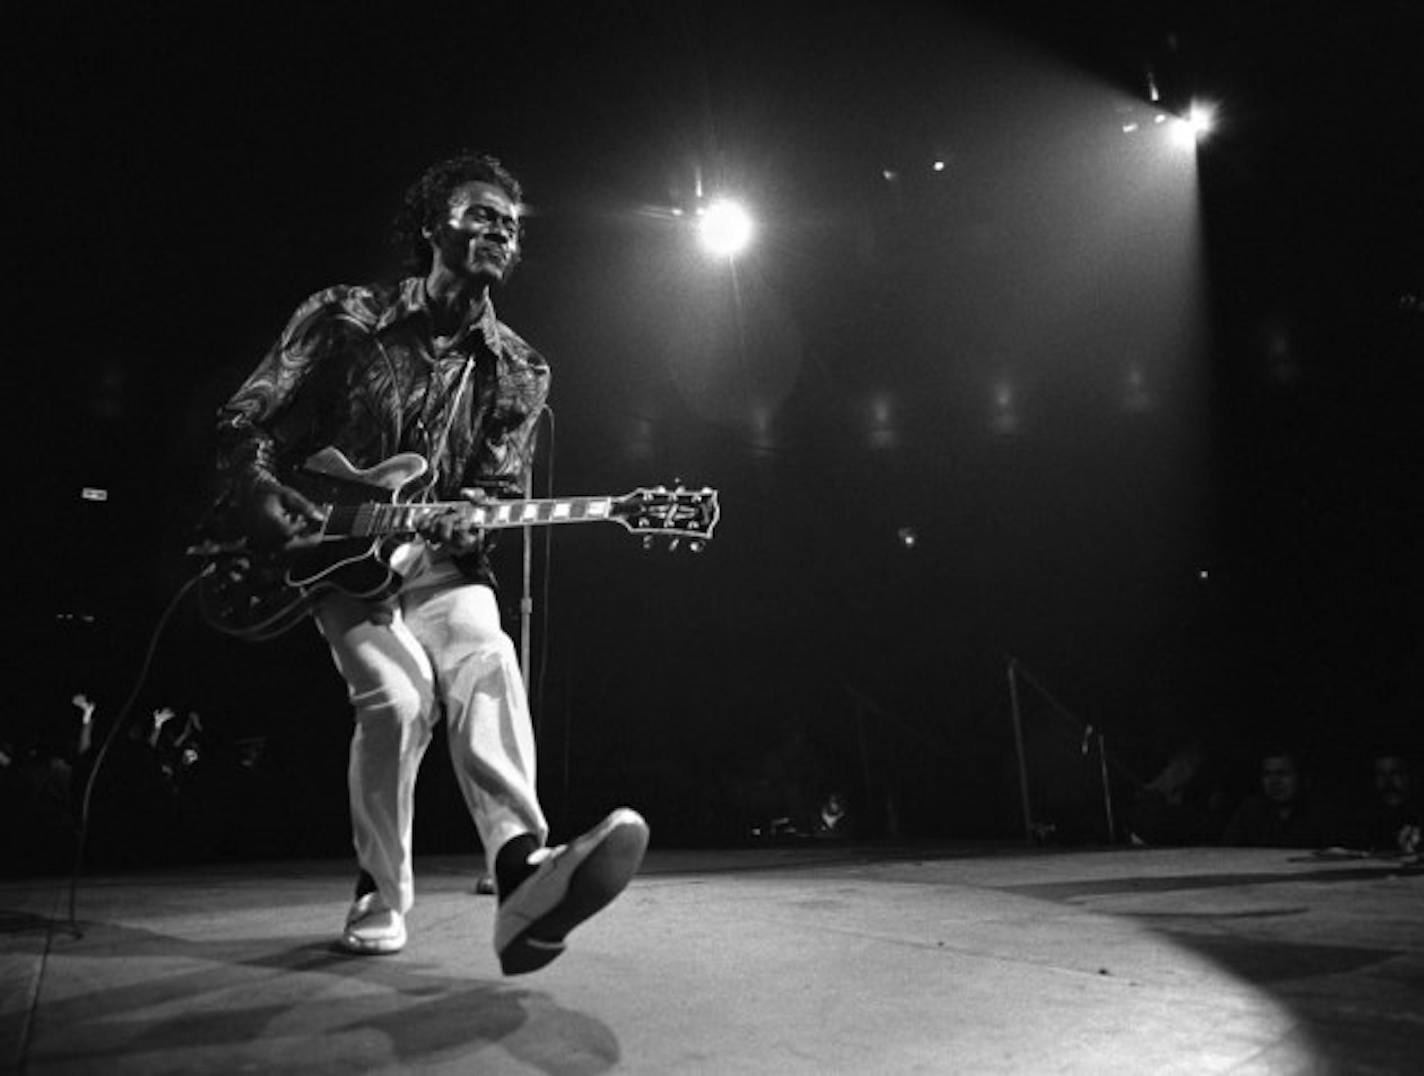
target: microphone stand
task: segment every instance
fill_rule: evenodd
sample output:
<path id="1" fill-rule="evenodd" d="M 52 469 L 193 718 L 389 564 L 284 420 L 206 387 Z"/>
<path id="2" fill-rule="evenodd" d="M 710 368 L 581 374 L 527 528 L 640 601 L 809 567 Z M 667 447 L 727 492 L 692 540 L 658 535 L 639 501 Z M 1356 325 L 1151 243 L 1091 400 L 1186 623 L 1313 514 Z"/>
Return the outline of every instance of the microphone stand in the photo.
<path id="1" fill-rule="evenodd" d="M 522 529 L 522 581 L 519 605 L 519 643 L 520 665 L 525 682 L 526 694 L 531 698 L 530 708 L 536 735 L 538 730 L 539 716 L 533 700 L 534 682 L 532 666 L 532 620 L 534 607 L 532 587 L 533 579 L 533 525 L 525 525 Z M 530 465 L 525 469 L 522 494 L 524 500 L 531 500 L 533 496 L 534 463 L 537 457 L 537 445 L 541 420 L 536 422 L 529 448 Z M 544 415 L 541 409 L 540 420 Z"/>
<path id="2" fill-rule="evenodd" d="M 531 650 L 533 602 L 532 594 L 533 526 L 527 525 L 522 528 L 523 533 L 522 552 L 522 587 L 519 605 L 520 637 L 520 665 L 525 679 L 526 693 L 532 692 Z M 525 479 L 523 495 L 525 500 L 532 499 L 532 478 L 528 474 Z"/>

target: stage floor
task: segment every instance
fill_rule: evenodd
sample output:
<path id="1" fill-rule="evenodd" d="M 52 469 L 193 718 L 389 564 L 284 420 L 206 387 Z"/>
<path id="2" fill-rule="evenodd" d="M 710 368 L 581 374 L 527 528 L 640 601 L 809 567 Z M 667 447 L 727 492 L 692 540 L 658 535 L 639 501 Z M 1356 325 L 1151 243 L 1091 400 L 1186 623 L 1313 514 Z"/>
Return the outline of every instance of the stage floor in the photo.
<path id="1" fill-rule="evenodd" d="M 609 1073 L 1031 1073 L 1415 1073 L 1424 1055 L 1424 871 L 1384 860 L 1337 861 L 1290 851 L 1221 849 L 1069 851 L 818 847 L 651 853 L 642 873 L 618 902 L 574 933 L 566 956 L 531 977 L 502 979 L 490 946 L 494 899 L 476 895 L 470 860 L 420 859 L 409 948 L 394 957 L 351 959 L 330 950 L 353 881 L 349 864 L 332 862 L 234 865 L 87 878 L 78 892 L 79 938 L 69 928 L 66 878 L 0 883 L 4 927 L 0 1065 L 31 1073 Z"/>

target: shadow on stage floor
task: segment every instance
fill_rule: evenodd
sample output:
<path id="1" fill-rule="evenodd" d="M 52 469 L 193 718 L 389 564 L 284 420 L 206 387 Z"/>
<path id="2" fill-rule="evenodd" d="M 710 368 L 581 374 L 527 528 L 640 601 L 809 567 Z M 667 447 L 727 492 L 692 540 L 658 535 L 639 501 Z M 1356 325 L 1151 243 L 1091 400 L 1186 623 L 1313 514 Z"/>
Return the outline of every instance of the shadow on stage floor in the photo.
<path id="1" fill-rule="evenodd" d="M 475 865 L 452 856 L 420 860 L 409 947 L 395 957 L 352 959 L 330 947 L 351 884 L 347 864 L 333 861 L 254 864 L 103 875 L 82 880 L 71 924 L 66 879 L 24 879 L 0 884 L 2 1064 L 29 1073 L 130 1072 L 863 1073 L 1216 1072 L 1398 1073 L 1424 1054 L 1424 873 L 1402 861 L 1333 861 L 1296 852 L 1230 849 L 1052 851 L 994 848 L 808 847 L 706 851 L 656 850 L 621 901 L 573 935 L 570 953 L 541 973 L 502 979 L 489 942 L 495 902 L 474 892 Z"/>

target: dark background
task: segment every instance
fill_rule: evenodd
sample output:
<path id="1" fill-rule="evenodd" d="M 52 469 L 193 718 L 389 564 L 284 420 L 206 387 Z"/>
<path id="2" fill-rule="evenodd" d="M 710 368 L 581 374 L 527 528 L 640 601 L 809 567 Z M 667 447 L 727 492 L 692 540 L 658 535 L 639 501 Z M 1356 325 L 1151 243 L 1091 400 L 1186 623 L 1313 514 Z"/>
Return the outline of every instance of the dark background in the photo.
<path id="1" fill-rule="evenodd" d="M 1264 741 L 1287 737 L 1346 784 L 1377 741 L 1420 747 L 1421 687 L 1421 203 L 1420 6 L 1409 2 L 1230 3 L 527 3 L 510 12 L 474 4 L 47 4 L 10 12 L 10 200 L 15 276 L 8 346 L 19 488 L 12 524 L 13 735 L 72 720 L 71 694 L 87 690 L 110 723 L 138 677 L 155 624 L 194 566 L 182 550 L 211 493 L 212 417 L 307 293 L 389 270 L 383 237 L 403 186 L 430 162 L 468 145 L 497 153 L 523 179 L 531 206 L 524 262 L 498 308 L 555 365 L 553 437 L 546 429 L 539 484 L 560 493 L 616 492 L 677 478 L 719 488 L 724 519 L 700 557 L 645 553 L 617 527 L 562 528 L 539 554 L 536 691 L 544 795 L 557 827 L 616 800 L 639 804 L 669 841 L 736 840 L 751 822 L 788 809 L 785 788 L 847 788 L 866 832 L 996 837 L 1020 830 L 1006 669 L 1012 656 L 1034 677 L 1021 702 L 1030 737 L 1105 732 L 1118 780 L 1130 787 L 1193 736 L 1242 767 Z M 273 777 L 266 802 L 289 829 L 288 851 L 335 847 L 343 841 L 344 698 L 319 642 L 306 629 L 254 648 L 211 632 L 188 598 L 169 618 L 135 708 L 196 708 L 213 743 L 262 738 Z M 756 246 L 732 266 L 702 257 L 676 207 L 689 207 L 700 186 L 741 195 L 761 222 Z M 1217 101 L 1219 128 L 1196 152 L 1165 150 L 1153 117 L 1196 96 Z M 435 809 L 423 842 L 466 836 L 452 800 Z M 518 561 L 504 563 L 505 604 L 518 596 Z"/>

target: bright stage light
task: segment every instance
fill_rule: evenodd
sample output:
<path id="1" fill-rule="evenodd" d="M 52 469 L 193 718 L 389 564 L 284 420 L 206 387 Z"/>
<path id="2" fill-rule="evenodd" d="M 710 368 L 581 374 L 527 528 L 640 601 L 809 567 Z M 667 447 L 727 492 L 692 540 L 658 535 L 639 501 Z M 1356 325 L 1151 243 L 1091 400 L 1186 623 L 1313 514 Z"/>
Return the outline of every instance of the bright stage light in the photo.
<path id="1" fill-rule="evenodd" d="M 745 248 L 750 241 L 754 228 L 753 221 L 747 212 L 735 202 L 721 200 L 709 205 L 701 215 L 699 229 L 704 246 L 713 253 L 730 257 Z"/>
<path id="2" fill-rule="evenodd" d="M 1210 106 L 1193 104 L 1184 118 L 1177 119 L 1173 124 L 1173 136 L 1175 141 L 1184 148 L 1193 146 L 1205 138 L 1213 129 L 1214 112 Z"/>
<path id="3" fill-rule="evenodd" d="M 1203 138 L 1213 130 L 1214 122 L 1214 111 L 1209 105 L 1193 104 L 1189 111 L 1187 121 L 1197 139 Z"/>

